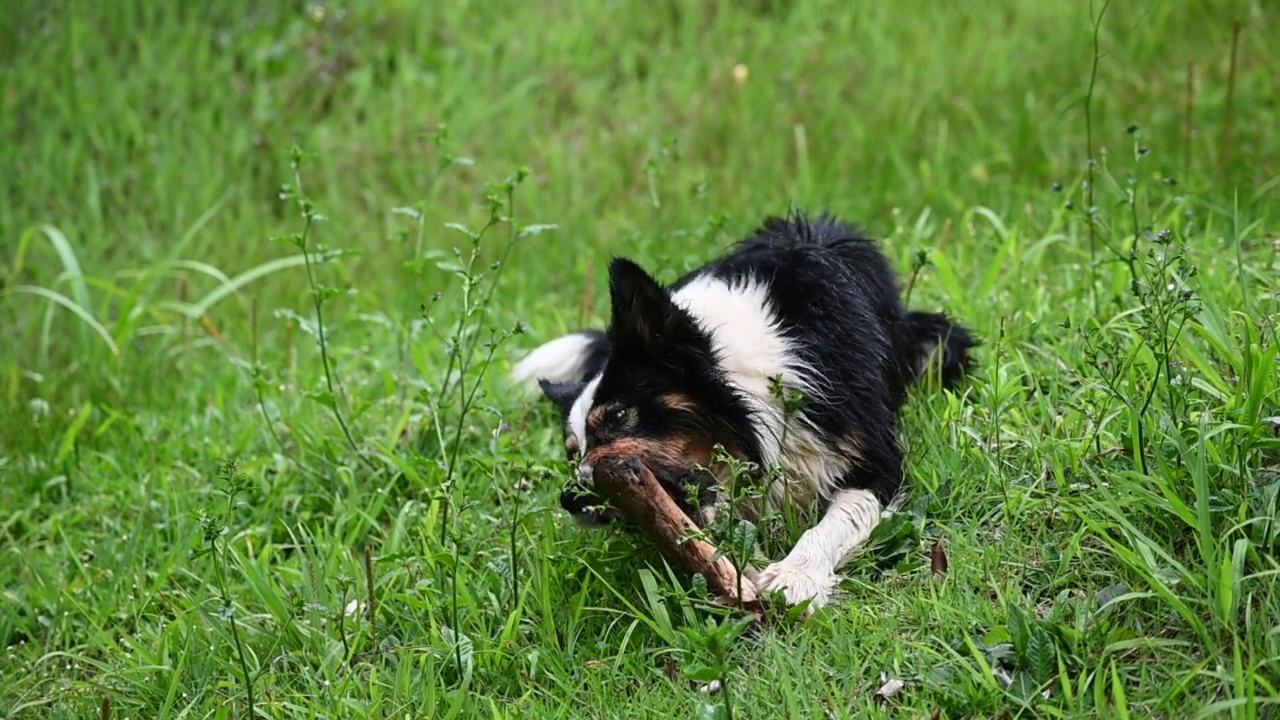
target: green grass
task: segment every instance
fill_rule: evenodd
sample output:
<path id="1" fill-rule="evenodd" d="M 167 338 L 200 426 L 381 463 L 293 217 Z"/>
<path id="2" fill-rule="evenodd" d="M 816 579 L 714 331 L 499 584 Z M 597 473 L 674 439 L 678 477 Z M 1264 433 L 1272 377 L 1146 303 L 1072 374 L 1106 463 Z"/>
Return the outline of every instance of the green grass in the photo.
<path id="1" fill-rule="evenodd" d="M 217 718 L 268 717 L 931 717 L 1276 717 L 1280 694 L 1277 322 L 1280 17 L 1268 2 L 1194 0 L 1087 2 L 849 3 L 828 0 L 476 3 L 371 0 L 341 4 L 16 1 L 0 23 L 0 549 L 0 712 L 11 718 Z M 829 207 L 875 233 L 910 284 L 911 304 L 949 310 L 984 336 L 978 375 L 957 393 L 920 392 L 903 421 L 913 499 L 850 569 L 841 601 L 805 623 L 738 635 L 697 593 L 634 537 L 581 532 L 558 511 L 560 438 L 550 409 L 505 387 L 502 376 L 520 352 L 563 331 L 603 321 L 607 257 L 626 253 L 670 279 L 788 206 Z M 709 697 L 691 679 L 724 677 L 728 691 Z M 878 702 L 883 672 L 906 686 Z M 935 545 L 948 559 L 946 575 L 929 572 Z M 290 166 L 294 144 L 306 152 L 298 178 Z"/>

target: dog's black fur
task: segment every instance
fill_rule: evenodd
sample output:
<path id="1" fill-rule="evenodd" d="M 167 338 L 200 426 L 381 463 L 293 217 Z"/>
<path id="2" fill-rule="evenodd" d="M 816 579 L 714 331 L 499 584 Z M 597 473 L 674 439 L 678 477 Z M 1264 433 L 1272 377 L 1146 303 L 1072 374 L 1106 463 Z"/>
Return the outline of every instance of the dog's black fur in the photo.
<path id="1" fill-rule="evenodd" d="M 633 262 L 615 258 L 610 267 L 612 318 L 607 332 L 587 331 L 589 340 L 579 376 L 563 382 L 539 381 L 543 392 L 560 408 L 566 427 L 573 404 L 593 378 L 599 376 L 592 407 L 608 409 L 587 430 L 588 446 L 603 447 L 621 438 L 644 438 L 660 443 L 693 436 L 733 450 L 740 457 L 758 464 L 763 461 L 758 418 L 740 390 L 729 383 L 707 330 L 670 298 L 694 280 L 708 276 L 731 282 L 764 282 L 777 327 L 790 341 L 811 382 L 800 411 L 830 454 L 858 450 L 832 490 L 865 488 L 887 507 L 901 490 L 903 463 L 897 435 L 898 415 L 911 387 L 932 367 L 945 387 L 953 386 L 972 367 L 971 351 L 978 343 L 969 331 L 942 314 L 909 310 L 903 306 L 895 274 L 874 242 L 827 213 L 812 219 L 797 213 L 787 218 L 772 217 L 724 256 L 710 262 L 664 288 Z M 655 473 L 692 518 L 694 509 L 677 488 L 687 487 L 693 473 L 687 454 L 673 451 L 656 461 Z M 561 497 L 562 507 L 582 519 L 603 502 L 592 492 L 589 478 L 569 483 Z M 677 408 L 660 398 L 686 398 Z M 711 490 L 705 477 L 699 487 Z M 571 460 L 577 449 L 569 441 Z"/>

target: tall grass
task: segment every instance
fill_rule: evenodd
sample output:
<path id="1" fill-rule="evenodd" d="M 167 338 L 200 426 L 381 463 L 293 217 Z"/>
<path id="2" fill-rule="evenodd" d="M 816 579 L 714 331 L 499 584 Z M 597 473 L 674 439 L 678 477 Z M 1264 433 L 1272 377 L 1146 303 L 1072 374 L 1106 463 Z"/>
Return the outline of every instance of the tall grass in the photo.
<path id="1" fill-rule="evenodd" d="M 368 2 L 332 5 L 194 5 L 125 0 L 94 4 L 20 2 L 0 27 L 0 143 L 5 192 L 0 208 L 0 420 L 0 694 L 8 717 L 879 717 L 1270 717 L 1280 695 L 1277 571 L 1279 469 L 1276 263 L 1275 14 L 1260 3 L 993 4 L 952 9 L 929 3 L 844 5 L 824 0 L 651 6 Z M 912 495 L 849 571 L 840 602 L 809 620 L 750 631 L 634 536 L 577 530 L 555 504 L 566 468 L 553 412 L 501 380 L 515 354 L 560 332 L 601 322 L 608 303 L 601 274 L 610 253 L 634 256 L 668 280 L 787 206 L 830 207 L 882 237 L 915 306 L 948 309 L 986 338 L 977 377 L 956 392 L 919 392 L 902 423 Z M 726 529 L 736 561 L 757 541 L 774 556 L 805 526 L 795 517 Z"/>

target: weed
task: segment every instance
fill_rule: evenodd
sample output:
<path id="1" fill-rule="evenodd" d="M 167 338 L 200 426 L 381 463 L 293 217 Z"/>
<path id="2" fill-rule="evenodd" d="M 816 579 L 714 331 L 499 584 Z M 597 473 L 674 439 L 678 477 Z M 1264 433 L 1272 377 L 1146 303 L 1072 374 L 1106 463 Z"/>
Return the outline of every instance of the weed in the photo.
<path id="1" fill-rule="evenodd" d="M 1275 16 L 1260 8 L 1215 9 L 1187 3 L 992 3 L 961 8 L 800 0 L 764 9 L 723 3 L 640 12 L 601 2 L 500 7 L 384 0 L 310 7 L 134 2 L 66 6 L 19 0 L 0 46 L 0 326 L 0 692 L 7 717 L 546 717 L 1269 717 L 1280 697 L 1278 565 L 1280 469 L 1276 214 Z M 847 571 L 838 602 L 797 626 L 781 622 L 749 637 L 633 534 L 578 530 L 555 504 L 567 468 L 555 415 L 538 397 L 518 395 L 501 378 L 516 354 L 555 335 L 606 321 L 601 268 L 623 253 L 671 278 L 716 254 L 761 218 L 791 207 L 829 208 L 883 237 L 911 304 L 960 316 L 986 340 L 975 378 L 958 389 L 913 396 L 901 423 L 910 493 Z M 781 557 L 806 524 L 784 512 L 710 528 L 735 564 Z M 779 469 L 730 466 L 736 504 L 760 501 Z M 883 673 L 904 683 L 891 698 L 876 698 Z M 229 457 L 239 462 L 213 485 L 206 476 Z M 945 544 L 945 582 L 930 555 Z"/>
<path id="2" fill-rule="evenodd" d="M 231 552 L 227 542 L 227 535 L 232 531 L 228 524 L 232 522 L 236 508 L 236 499 L 248 486 L 247 480 L 239 471 L 237 463 L 231 460 L 222 466 L 217 475 L 226 503 L 226 512 L 211 514 L 207 511 L 197 516 L 203 538 L 200 548 L 192 553 L 192 560 L 209 557 L 215 587 L 218 593 L 219 609 L 216 616 L 228 625 L 237 662 L 239 666 L 245 696 L 246 716 L 253 717 L 255 713 L 254 683 L 235 611 L 235 605 L 231 594 L 229 576 Z"/>

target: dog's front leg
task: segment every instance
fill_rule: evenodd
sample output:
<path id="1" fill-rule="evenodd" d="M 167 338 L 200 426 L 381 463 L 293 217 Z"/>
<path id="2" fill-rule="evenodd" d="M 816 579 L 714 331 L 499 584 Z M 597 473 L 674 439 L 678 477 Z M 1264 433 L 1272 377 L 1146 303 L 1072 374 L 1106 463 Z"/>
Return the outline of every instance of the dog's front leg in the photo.
<path id="1" fill-rule="evenodd" d="M 806 531 L 784 559 L 767 567 L 760 573 L 757 584 L 760 590 L 781 590 L 790 606 L 811 599 L 810 612 L 827 604 L 839 579 L 836 573 L 867 540 L 880 520 L 882 505 L 873 493 L 866 490 L 852 489 L 840 491 L 835 495 L 819 523 Z"/>

